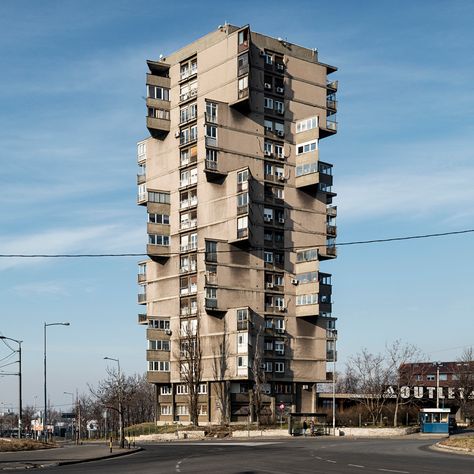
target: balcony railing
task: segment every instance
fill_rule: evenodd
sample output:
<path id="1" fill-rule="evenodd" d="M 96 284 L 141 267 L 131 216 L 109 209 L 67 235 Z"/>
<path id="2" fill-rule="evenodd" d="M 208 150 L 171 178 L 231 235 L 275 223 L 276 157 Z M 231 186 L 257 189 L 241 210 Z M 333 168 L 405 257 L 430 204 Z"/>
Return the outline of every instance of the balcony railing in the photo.
<path id="1" fill-rule="evenodd" d="M 197 219 L 189 219 L 191 220 L 181 221 L 180 224 L 180 230 L 184 230 L 194 228 L 197 226 Z"/>
<path id="2" fill-rule="evenodd" d="M 146 301 L 146 293 L 139 293 L 138 296 L 138 303 L 141 304 L 145 303 Z"/>
<path id="3" fill-rule="evenodd" d="M 337 226 L 333 225 L 327 225 L 326 231 L 327 235 L 332 236 L 330 237 L 335 237 L 337 234 Z"/>
<path id="4" fill-rule="evenodd" d="M 193 89 L 185 93 L 181 94 L 180 95 L 180 102 L 183 102 L 192 98 L 196 96 L 198 92 L 197 88 Z"/>
<path id="5" fill-rule="evenodd" d="M 326 128 L 329 130 L 333 131 L 337 131 L 337 121 L 327 120 L 326 124 Z"/>
<path id="6" fill-rule="evenodd" d="M 147 314 L 145 313 L 142 313 L 138 314 L 138 324 L 147 324 Z"/>
<path id="7" fill-rule="evenodd" d="M 337 215 L 337 206 L 328 206 L 327 209 L 327 216 L 332 217 L 336 217 Z"/>
<path id="8" fill-rule="evenodd" d="M 197 243 L 190 243 L 188 244 L 181 244 L 180 246 L 180 250 L 181 252 L 185 252 L 195 250 L 197 249 Z"/>
<path id="9" fill-rule="evenodd" d="M 198 201 L 197 197 L 192 197 L 192 198 L 184 200 L 180 202 L 180 209 L 184 209 L 189 207 L 196 206 L 198 202 Z"/>
<path id="10" fill-rule="evenodd" d="M 338 90 L 338 81 L 336 80 L 334 81 L 328 81 L 327 84 L 327 88 L 331 90 L 331 92 L 334 92 Z"/>

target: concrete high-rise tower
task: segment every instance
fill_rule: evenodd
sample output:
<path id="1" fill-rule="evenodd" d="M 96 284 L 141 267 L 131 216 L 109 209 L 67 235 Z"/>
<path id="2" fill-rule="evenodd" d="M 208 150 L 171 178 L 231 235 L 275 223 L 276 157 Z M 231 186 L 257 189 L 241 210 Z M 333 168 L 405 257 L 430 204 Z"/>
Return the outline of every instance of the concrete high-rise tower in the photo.
<path id="1" fill-rule="evenodd" d="M 332 315 L 331 274 L 321 272 L 320 261 L 336 258 L 336 207 L 332 205 L 332 165 L 319 159 L 319 141 L 336 133 L 337 82 L 327 79 L 337 68 L 319 62 L 317 51 L 250 31 L 249 27 L 226 25 L 171 54 L 148 62 L 146 124 L 151 136 L 138 143 L 138 204 L 147 207 L 148 259 L 139 264 L 140 302 L 147 312 L 139 315 L 139 323 L 147 325 L 148 381 L 156 385 L 158 422 L 189 421 L 189 387 L 184 373 L 191 371 L 188 347 L 200 347 L 193 355 L 199 358 L 197 380 L 199 420 L 205 422 L 248 420 L 250 402 L 260 401 L 252 410 L 252 415 L 275 417 L 276 407 L 282 403 L 297 411 L 314 411 L 316 383 L 327 381 L 326 363 L 333 360 L 335 319 Z"/>

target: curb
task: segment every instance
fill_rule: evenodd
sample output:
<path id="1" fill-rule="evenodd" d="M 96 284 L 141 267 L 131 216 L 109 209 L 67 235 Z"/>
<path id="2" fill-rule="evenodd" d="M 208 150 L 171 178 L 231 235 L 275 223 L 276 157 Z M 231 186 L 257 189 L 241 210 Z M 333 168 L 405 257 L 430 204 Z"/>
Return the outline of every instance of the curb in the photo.
<path id="1" fill-rule="evenodd" d="M 470 456 L 474 456 L 474 451 L 468 448 L 456 447 L 443 445 L 439 443 L 437 443 L 431 446 L 430 445 L 430 449 L 447 453 L 456 454 L 466 455 Z"/>
<path id="2" fill-rule="evenodd" d="M 95 457 L 80 459 L 66 461 L 48 462 L 46 461 L 42 463 L 31 463 L 25 462 L 18 466 L 7 467 L 1 468 L 0 466 L 0 471 L 11 471 L 24 470 L 38 468 L 45 468 L 58 466 L 69 465 L 84 463 L 103 460 L 115 458 L 132 454 L 134 454 L 143 450 L 142 446 L 122 452 L 116 453 Z M 15 464 L 13 461 L 11 464 Z"/>

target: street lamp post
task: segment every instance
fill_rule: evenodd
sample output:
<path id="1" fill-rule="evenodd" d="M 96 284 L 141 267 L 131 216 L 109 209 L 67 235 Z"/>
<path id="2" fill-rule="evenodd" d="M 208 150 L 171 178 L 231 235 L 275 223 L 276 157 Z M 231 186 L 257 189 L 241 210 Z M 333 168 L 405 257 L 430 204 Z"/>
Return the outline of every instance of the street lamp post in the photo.
<path id="1" fill-rule="evenodd" d="M 21 438 L 22 420 L 22 349 L 21 345 L 23 341 L 11 338 L 4 336 L 0 336 L 0 339 L 4 340 L 8 340 L 14 342 L 18 344 L 18 351 L 19 356 L 18 360 L 19 368 L 18 377 L 19 375 L 19 404 L 18 427 L 18 437 Z"/>
<path id="2" fill-rule="evenodd" d="M 49 441 L 48 440 L 47 431 L 47 349 L 46 351 L 47 346 L 46 341 L 47 343 L 47 327 L 52 326 L 68 326 L 71 324 L 68 322 L 62 322 L 48 323 L 44 322 L 44 402 L 43 425 L 43 429 L 45 442 Z"/>
<path id="3" fill-rule="evenodd" d="M 112 358 L 108 357 L 104 357 L 104 360 L 109 360 L 117 362 L 118 370 L 118 404 L 119 426 L 119 439 L 120 447 L 124 449 L 124 429 L 123 422 L 122 399 L 122 389 L 121 376 L 120 363 L 119 359 Z"/>

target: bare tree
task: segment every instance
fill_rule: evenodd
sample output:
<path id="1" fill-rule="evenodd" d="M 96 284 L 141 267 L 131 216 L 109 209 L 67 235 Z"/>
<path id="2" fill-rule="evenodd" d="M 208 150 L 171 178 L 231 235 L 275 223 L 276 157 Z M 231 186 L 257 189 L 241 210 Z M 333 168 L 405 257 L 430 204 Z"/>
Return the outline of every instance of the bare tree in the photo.
<path id="1" fill-rule="evenodd" d="M 182 321 L 181 325 L 180 344 L 180 349 L 179 358 L 181 379 L 187 387 L 188 395 L 188 402 L 190 421 L 194 426 L 198 426 L 199 422 L 199 387 L 202 377 L 202 351 L 200 338 L 199 321 L 199 317 L 195 319 L 189 319 Z"/>
<path id="2" fill-rule="evenodd" d="M 361 403 L 367 410 L 371 418 L 374 425 L 380 421 L 383 409 L 387 401 L 386 390 L 390 380 L 390 371 L 388 370 L 384 356 L 380 354 L 371 354 L 365 347 L 362 351 L 349 359 L 346 365 L 346 378 L 353 381 L 356 396 L 355 400 Z"/>
<path id="3" fill-rule="evenodd" d="M 224 330 L 222 337 L 213 349 L 213 373 L 215 384 L 214 384 L 217 401 L 220 407 L 221 417 L 221 424 L 228 424 L 230 420 L 229 406 L 230 402 L 230 382 L 226 378 L 228 369 L 229 351 L 229 343 L 226 330 L 225 318 L 224 320 Z"/>
<path id="4" fill-rule="evenodd" d="M 422 360 L 422 354 L 419 348 L 414 345 L 404 343 L 399 339 L 386 346 L 387 367 L 389 380 L 388 381 L 392 389 L 390 396 L 395 403 L 394 407 L 393 424 L 394 428 L 398 426 L 398 418 L 399 408 L 404 405 L 413 404 L 413 398 L 408 394 L 402 393 L 402 387 L 414 385 L 416 380 L 415 376 L 419 374 L 419 370 L 414 364 Z"/>
<path id="5" fill-rule="evenodd" d="M 263 407 L 264 385 L 266 380 L 263 356 L 263 340 L 262 327 L 260 327 L 257 332 L 255 339 L 253 358 L 251 366 L 251 371 L 253 379 L 252 402 L 256 417 L 257 425 L 260 426 Z"/>
<path id="6" fill-rule="evenodd" d="M 124 375 L 113 369 L 107 369 L 108 377 L 98 383 L 97 390 L 90 386 L 89 387 L 90 391 L 98 400 L 103 407 L 116 413 L 119 420 L 119 439 L 120 447 L 124 447 L 125 438 L 124 433 L 124 400 L 132 396 L 132 391 L 125 383 L 125 379 Z"/>
<path id="7" fill-rule="evenodd" d="M 456 371 L 454 374 L 456 390 L 461 413 L 464 419 L 469 418 L 472 420 L 474 417 L 474 355 L 473 348 L 471 347 L 465 349 L 456 364 Z"/>

